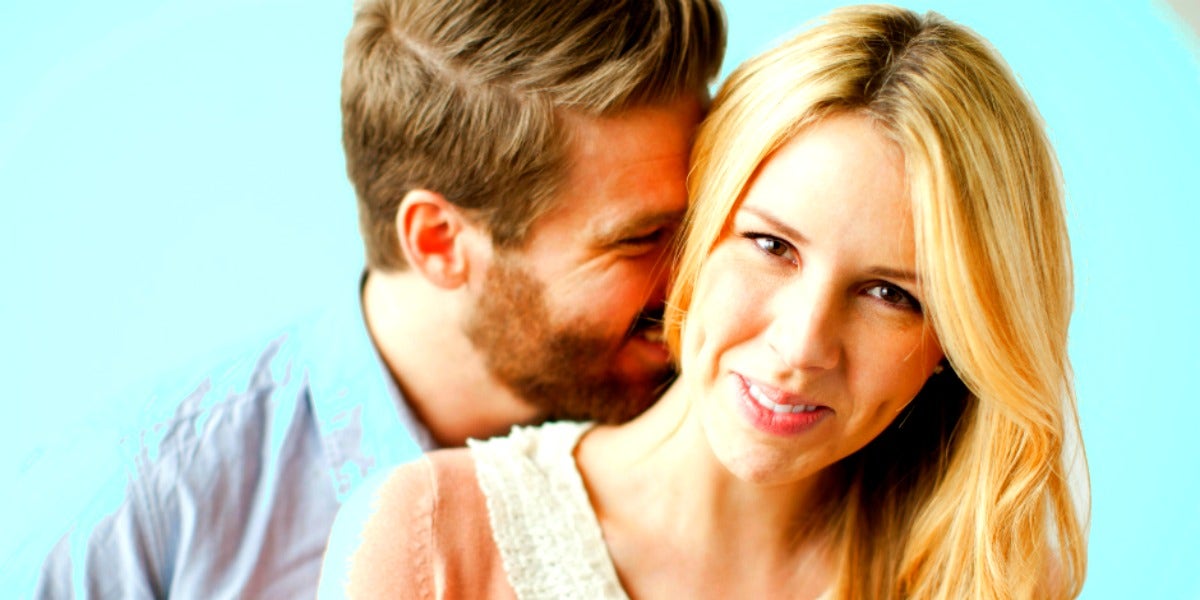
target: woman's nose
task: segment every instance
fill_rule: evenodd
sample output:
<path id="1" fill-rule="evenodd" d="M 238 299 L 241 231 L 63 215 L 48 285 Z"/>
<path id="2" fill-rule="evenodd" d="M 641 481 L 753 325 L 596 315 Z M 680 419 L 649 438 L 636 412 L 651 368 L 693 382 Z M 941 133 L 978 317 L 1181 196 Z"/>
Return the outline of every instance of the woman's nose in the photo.
<path id="1" fill-rule="evenodd" d="M 837 367 L 842 351 L 839 302 L 829 286 L 814 282 L 803 283 L 797 282 L 773 301 L 773 318 L 768 330 L 768 343 L 788 368 L 800 370 L 825 370 Z"/>

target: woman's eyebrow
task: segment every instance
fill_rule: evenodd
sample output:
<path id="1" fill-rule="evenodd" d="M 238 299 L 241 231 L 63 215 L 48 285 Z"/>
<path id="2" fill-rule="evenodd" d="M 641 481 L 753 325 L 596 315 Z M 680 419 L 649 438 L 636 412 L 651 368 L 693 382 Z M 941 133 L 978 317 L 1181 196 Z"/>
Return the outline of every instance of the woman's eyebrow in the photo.
<path id="1" fill-rule="evenodd" d="M 798 245 L 806 245 L 810 241 L 802 233 L 787 224 L 767 210 L 753 205 L 743 205 L 741 209 L 765 221 L 774 228 L 778 229 Z"/>
<path id="2" fill-rule="evenodd" d="M 911 283 L 916 283 L 917 279 L 916 275 L 913 271 L 883 266 L 876 266 L 868 269 L 868 273 L 872 275 L 898 281 L 903 281 Z"/>

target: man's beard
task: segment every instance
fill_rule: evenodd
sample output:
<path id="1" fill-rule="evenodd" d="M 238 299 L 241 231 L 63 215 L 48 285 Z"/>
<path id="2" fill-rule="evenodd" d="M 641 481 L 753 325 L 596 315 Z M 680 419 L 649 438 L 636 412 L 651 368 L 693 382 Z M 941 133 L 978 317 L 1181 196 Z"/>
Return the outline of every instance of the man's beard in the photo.
<path id="1" fill-rule="evenodd" d="M 615 354 L 625 340 L 615 340 L 592 334 L 584 322 L 553 323 L 546 301 L 544 285 L 512 260 L 500 255 L 490 266 L 479 301 L 464 326 L 465 334 L 482 355 L 491 374 L 550 420 L 593 420 L 604 423 L 624 422 L 638 415 L 651 405 L 661 392 L 670 374 L 667 368 L 659 379 L 635 382 L 620 381 L 609 369 Z"/>

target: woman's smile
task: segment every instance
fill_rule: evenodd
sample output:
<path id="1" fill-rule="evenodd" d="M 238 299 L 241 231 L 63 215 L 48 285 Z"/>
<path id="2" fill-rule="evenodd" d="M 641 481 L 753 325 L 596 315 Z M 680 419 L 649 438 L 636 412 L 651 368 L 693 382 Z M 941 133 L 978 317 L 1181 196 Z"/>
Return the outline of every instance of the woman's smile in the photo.
<path id="1" fill-rule="evenodd" d="M 833 414 L 833 410 L 826 406 L 810 403 L 803 396 L 791 393 L 753 381 L 735 372 L 731 377 L 736 394 L 738 411 L 755 429 L 772 435 L 783 436 L 799 435 L 815 427 L 825 418 Z"/>

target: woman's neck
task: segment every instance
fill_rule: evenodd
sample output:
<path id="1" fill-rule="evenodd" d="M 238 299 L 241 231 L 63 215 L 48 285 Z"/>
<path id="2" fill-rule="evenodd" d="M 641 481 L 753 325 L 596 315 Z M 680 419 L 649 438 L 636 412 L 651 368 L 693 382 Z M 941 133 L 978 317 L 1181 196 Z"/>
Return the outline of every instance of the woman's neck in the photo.
<path id="1" fill-rule="evenodd" d="M 745 482 L 732 475 L 713 454 L 686 389 L 678 381 L 649 412 L 624 426 L 599 428 L 585 436 L 577 450 L 578 463 L 617 569 L 630 592 L 658 589 L 654 580 L 691 582 L 711 596 L 747 591 L 713 586 L 754 585 L 769 596 L 780 595 L 773 583 L 786 584 L 790 596 L 811 586 L 819 595 L 829 581 L 813 574 L 828 574 L 825 548 L 828 529 L 817 514 L 819 475 L 799 482 L 768 486 Z"/>

